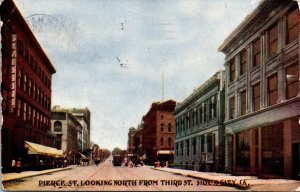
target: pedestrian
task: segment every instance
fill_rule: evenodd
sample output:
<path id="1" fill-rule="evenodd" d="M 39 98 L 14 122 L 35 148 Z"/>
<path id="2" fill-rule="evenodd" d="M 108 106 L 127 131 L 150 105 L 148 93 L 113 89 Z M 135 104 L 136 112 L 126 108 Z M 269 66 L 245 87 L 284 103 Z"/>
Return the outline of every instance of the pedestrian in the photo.
<path id="1" fill-rule="evenodd" d="M 14 158 L 12 161 L 11 168 L 14 173 L 15 170 L 16 162 Z"/>
<path id="2" fill-rule="evenodd" d="M 22 169 L 21 157 L 20 159 L 19 157 L 16 163 L 16 171 L 17 173 L 21 173 Z"/>
<path id="3" fill-rule="evenodd" d="M 166 161 L 166 166 L 168 169 L 168 161 Z"/>
<path id="4" fill-rule="evenodd" d="M 64 163 L 64 167 L 67 167 L 67 160 L 65 158 Z"/>

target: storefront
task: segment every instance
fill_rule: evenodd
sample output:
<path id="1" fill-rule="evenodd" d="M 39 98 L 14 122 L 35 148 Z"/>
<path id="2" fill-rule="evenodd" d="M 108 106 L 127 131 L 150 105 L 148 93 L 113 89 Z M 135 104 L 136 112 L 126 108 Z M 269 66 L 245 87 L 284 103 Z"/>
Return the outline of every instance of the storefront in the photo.
<path id="1" fill-rule="evenodd" d="M 300 171 L 299 167 L 300 161 L 300 150 L 299 146 L 300 142 L 300 127 L 298 123 L 299 119 L 295 117 L 290 119 L 275 123 L 265 126 L 253 128 L 227 135 L 228 147 L 228 155 L 232 155 L 228 159 L 228 165 L 232 164 L 232 173 L 239 175 L 255 175 L 267 178 L 299 178 Z"/>

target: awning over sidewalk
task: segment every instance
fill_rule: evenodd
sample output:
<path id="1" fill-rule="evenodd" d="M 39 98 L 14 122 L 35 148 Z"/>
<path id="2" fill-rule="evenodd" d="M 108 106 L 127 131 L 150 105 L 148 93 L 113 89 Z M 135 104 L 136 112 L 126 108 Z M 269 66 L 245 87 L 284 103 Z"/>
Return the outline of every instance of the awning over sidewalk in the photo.
<path id="1" fill-rule="evenodd" d="M 83 154 L 79 152 L 79 154 L 80 154 L 82 159 L 90 159 L 87 157 Z"/>
<path id="2" fill-rule="evenodd" d="M 59 150 L 55 148 L 50 147 L 38 144 L 27 141 L 25 141 L 25 148 L 28 148 L 28 154 L 34 154 L 45 155 L 57 157 L 63 157 L 63 150 Z"/>
<path id="3" fill-rule="evenodd" d="M 161 155 L 159 154 L 164 155 L 173 155 L 174 153 L 174 151 L 172 150 L 158 150 L 157 153 L 157 155 Z"/>

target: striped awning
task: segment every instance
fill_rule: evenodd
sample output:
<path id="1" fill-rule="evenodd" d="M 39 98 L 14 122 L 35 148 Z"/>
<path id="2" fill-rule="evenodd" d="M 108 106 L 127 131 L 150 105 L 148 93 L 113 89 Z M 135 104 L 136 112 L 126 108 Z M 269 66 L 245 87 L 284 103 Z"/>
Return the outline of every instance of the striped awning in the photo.
<path id="1" fill-rule="evenodd" d="M 27 141 L 25 141 L 25 148 L 29 149 L 28 150 L 28 154 L 34 154 L 45 155 L 57 157 L 63 157 L 63 150 L 59 150 L 55 148 L 50 147 L 38 144 Z"/>

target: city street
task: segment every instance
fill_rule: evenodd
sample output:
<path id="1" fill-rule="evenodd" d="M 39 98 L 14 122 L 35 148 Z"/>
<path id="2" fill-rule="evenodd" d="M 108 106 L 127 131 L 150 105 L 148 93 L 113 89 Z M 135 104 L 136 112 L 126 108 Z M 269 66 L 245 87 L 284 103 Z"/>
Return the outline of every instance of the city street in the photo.
<path id="1" fill-rule="evenodd" d="M 4 188 L 7 190 L 45 190 L 49 191 L 62 190 L 71 190 L 107 191 L 113 190 L 122 191 L 221 191 L 228 190 L 226 191 L 238 190 L 233 187 L 204 185 L 203 181 L 190 178 L 165 172 L 154 170 L 150 167 L 147 166 L 130 168 L 124 166 L 118 167 L 114 167 L 111 162 L 111 159 L 107 159 L 106 161 L 98 166 L 93 165 L 85 167 L 74 167 L 73 169 L 27 178 L 20 181 L 12 181 L 4 184 Z"/>

